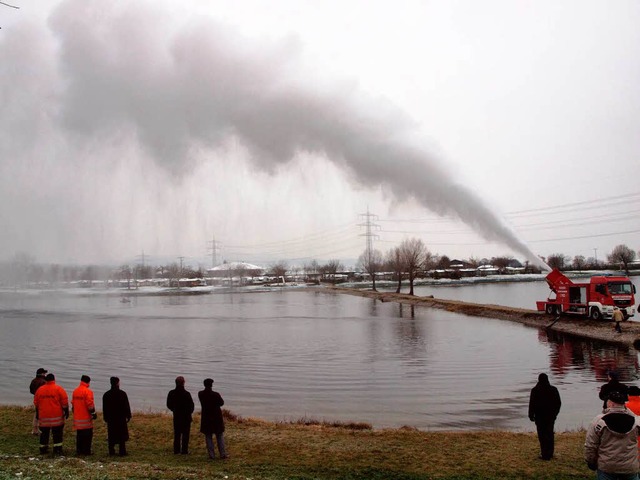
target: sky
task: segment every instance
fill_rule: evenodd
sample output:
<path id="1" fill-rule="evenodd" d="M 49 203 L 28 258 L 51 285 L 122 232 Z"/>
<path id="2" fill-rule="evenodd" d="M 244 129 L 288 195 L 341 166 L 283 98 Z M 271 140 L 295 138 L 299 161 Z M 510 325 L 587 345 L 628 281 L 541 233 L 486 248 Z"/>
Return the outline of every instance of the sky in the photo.
<path id="1" fill-rule="evenodd" d="M 407 238 L 420 238 L 432 253 L 458 258 L 510 255 L 523 261 L 558 253 L 603 259 L 618 243 L 640 250 L 640 3 L 634 1 L 431 1 L 193 0 L 179 1 L 13 0 L 21 8 L 0 7 L 0 261 L 24 251 L 40 262 L 113 264 L 179 261 L 206 266 L 226 260 L 266 265 L 283 259 L 292 265 L 335 259 L 351 265 L 364 250 L 370 232 L 374 247 L 384 253 Z"/>

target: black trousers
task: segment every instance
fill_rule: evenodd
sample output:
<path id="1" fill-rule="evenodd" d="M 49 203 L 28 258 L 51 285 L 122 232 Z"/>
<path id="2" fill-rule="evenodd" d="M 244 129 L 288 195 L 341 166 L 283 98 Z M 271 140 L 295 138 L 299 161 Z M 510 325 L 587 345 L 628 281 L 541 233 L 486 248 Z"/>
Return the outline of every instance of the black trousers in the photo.
<path id="1" fill-rule="evenodd" d="M 537 433 L 540 445 L 541 457 L 543 459 L 548 460 L 552 458 L 554 453 L 554 426 L 555 420 L 547 421 L 540 421 L 536 420 Z"/>
<path id="2" fill-rule="evenodd" d="M 179 424 L 174 422 L 174 442 L 173 446 L 175 454 L 188 454 L 189 448 L 190 428 L 191 424 Z"/>
<path id="3" fill-rule="evenodd" d="M 93 428 L 77 430 L 76 435 L 76 453 L 79 455 L 91 455 L 91 451 L 93 434 Z"/>
<path id="4" fill-rule="evenodd" d="M 52 433 L 53 441 L 54 452 L 58 453 L 62 451 L 63 441 L 63 433 L 64 425 L 60 426 L 52 427 L 44 427 L 40 426 L 41 435 L 40 436 L 40 453 L 45 453 L 48 451 L 49 439 Z"/>
<path id="5" fill-rule="evenodd" d="M 120 456 L 124 456 L 127 455 L 125 440 L 121 441 L 120 440 L 112 442 L 109 438 L 108 440 L 108 449 L 109 455 L 115 455 L 115 445 L 118 444 L 119 446 L 119 452 L 118 452 Z"/>

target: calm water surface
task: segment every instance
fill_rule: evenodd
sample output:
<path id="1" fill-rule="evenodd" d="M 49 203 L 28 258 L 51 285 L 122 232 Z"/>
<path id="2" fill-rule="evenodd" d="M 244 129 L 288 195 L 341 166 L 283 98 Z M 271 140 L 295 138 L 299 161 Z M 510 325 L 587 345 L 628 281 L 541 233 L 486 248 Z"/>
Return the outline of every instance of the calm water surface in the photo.
<path id="1" fill-rule="evenodd" d="M 532 430 L 527 414 L 528 396 L 539 372 L 547 372 L 560 391 L 564 405 L 557 423 L 559 430 L 585 427 L 602 405 L 596 394 L 608 368 L 617 367 L 626 381 L 635 381 L 640 375 L 636 350 L 554 335 L 507 321 L 477 318 L 421 307 L 410 307 L 353 296 L 298 290 L 260 293 L 232 293 L 191 296 L 131 297 L 131 303 L 121 303 L 118 296 L 0 292 L 0 404 L 31 404 L 28 385 L 38 367 L 43 366 L 56 374 L 58 382 L 70 393 L 83 373 L 90 374 L 97 399 L 108 389 L 108 377 L 119 376 L 135 410 L 163 410 L 175 376 L 183 374 L 194 397 L 205 377 L 212 376 L 229 409 L 243 416 L 258 416 L 273 420 L 293 420 L 305 416 L 319 419 L 369 422 L 378 427 L 415 426 L 422 429 L 488 429 Z M 537 298 L 549 291 L 544 282 L 453 287 L 419 287 L 419 294 L 532 308 Z"/>

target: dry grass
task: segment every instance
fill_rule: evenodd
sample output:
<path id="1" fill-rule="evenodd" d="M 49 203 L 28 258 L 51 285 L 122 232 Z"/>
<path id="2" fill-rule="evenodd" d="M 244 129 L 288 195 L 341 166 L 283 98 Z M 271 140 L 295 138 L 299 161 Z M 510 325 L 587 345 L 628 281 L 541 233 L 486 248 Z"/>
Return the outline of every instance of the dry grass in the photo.
<path id="1" fill-rule="evenodd" d="M 65 450 L 67 457 L 38 456 L 38 438 L 29 434 L 32 410 L 20 407 L 0 407 L 0 478 L 102 479 L 143 478 L 171 479 L 188 478 L 253 479 L 368 479 L 402 480 L 479 478 L 486 479 L 568 479 L 587 478 L 592 476 L 582 460 L 583 432 L 568 432 L 556 435 L 557 458 L 551 462 L 538 461 L 538 443 L 534 434 L 490 431 L 482 432 L 424 432 L 411 428 L 382 430 L 362 429 L 304 419 L 291 423 L 272 423 L 257 419 L 247 419 L 227 414 L 226 442 L 231 458 L 226 461 L 209 461 L 206 455 L 202 436 L 198 433 L 199 417 L 195 418 L 192 432 L 191 455 L 172 455 L 172 426 L 170 417 L 158 414 L 135 414 L 130 426 L 129 457 L 107 457 L 104 422 L 98 419 L 94 435 L 94 456 L 82 459 L 73 457 L 75 437 L 69 425 L 65 431 Z"/>

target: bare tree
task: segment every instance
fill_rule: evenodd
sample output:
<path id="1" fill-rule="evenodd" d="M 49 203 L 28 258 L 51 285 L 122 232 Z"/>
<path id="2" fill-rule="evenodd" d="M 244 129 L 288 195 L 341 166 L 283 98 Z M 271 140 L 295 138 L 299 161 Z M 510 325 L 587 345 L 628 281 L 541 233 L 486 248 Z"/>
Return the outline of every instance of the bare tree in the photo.
<path id="1" fill-rule="evenodd" d="M 179 280 L 181 276 L 181 266 L 174 262 L 164 267 L 165 274 L 169 277 L 169 286 L 173 286 L 174 282 L 172 281 L 177 278 L 177 285 L 179 288 Z"/>
<path id="2" fill-rule="evenodd" d="M 547 262 L 548 266 L 552 268 L 557 268 L 558 270 L 562 270 L 565 268 L 565 264 L 568 262 L 568 258 L 564 254 L 557 253 L 547 256 Z"/>
<path id="3" fill-rule="evenodd" d="M 634 261 L 636 256 L 636 252 L 625 245 L 621 244 L 616 246 L 608 257 L 609 263 L 622 265 L 627 275 L 629 275 L 628 264 Z"/>
<path id="4" fill-rule="evenodd" d="M 430 253 L 422 240 L 415 238 L 403 240 L 399 248 L 404 268 L 409 278 L 410 289 L 409 294 L 414 296 L 414 281 L 418 273 L 422 268 L 428 257 L 430 257 Z"/>
<path id="5" fill-rule="evenodd" d="M 583 270 L 586 266 L 587 262 L 584 256 L 582 255 L 576 255 L 573 260 L 573 268 L 574 268 L 579 271 Z"/>
<path id="6" fill-rule="evenodd" d="M 339 260 L 335 259 L 330 259 L 328 262 L 320 267 L 320 271 L 325 274 L 330 276 L 332 280 L 335 280 L 335 276 L 337 272 L 343 268 L 343 266 Z"/>
<path id="7" fill-rule="evenodd" d="M 274 276 L 278 277 L 282 277 L 284 279 L 287 272 L 289 268 L 288 264 L 284 261 L 280 261 L 270 266 L 271 270 Z"/>
<path id="8" fill-rule="evenodd" d="M 449 257 L 445 255 L 441 255 L 443 256 L 440 256 L 436 266 L 440 269 L 444 270 L 449 268 L 451 261 Z"/>
<path id="9" fill-rule="evenodd" d="M 491 261 L 492 265 L 493 265 L 498 268 L 501 273 L 505 273 L 504 272 L 507 266 L 509 266 L 512 261 L 513 261 L 513 257 L 505 256 L 499 256 L 497 257 L 492 257 Z"/>
<path id="10" fill-rule="evenodd" d="M 396 277 L 398 282 L 397 286 L 396 293 L 400 293 L 404 269 L 403 259 L 399 247 L 394 247 L 387 252 L 386 257 L 386 264 L 388 267 L 388 269 L 392 271 Z"/>
<path id="11" fill-rule="evenodd" d="M 372 280 L 372 290 L 377 292 L 375 280 L 377 274 L 382 268 L 384 263 L 382 253 L 378 250 L 375 249 L 371 250 L 367 250 L 358 258 L 358 265 L 362 268 L 371 276 Z"/>

